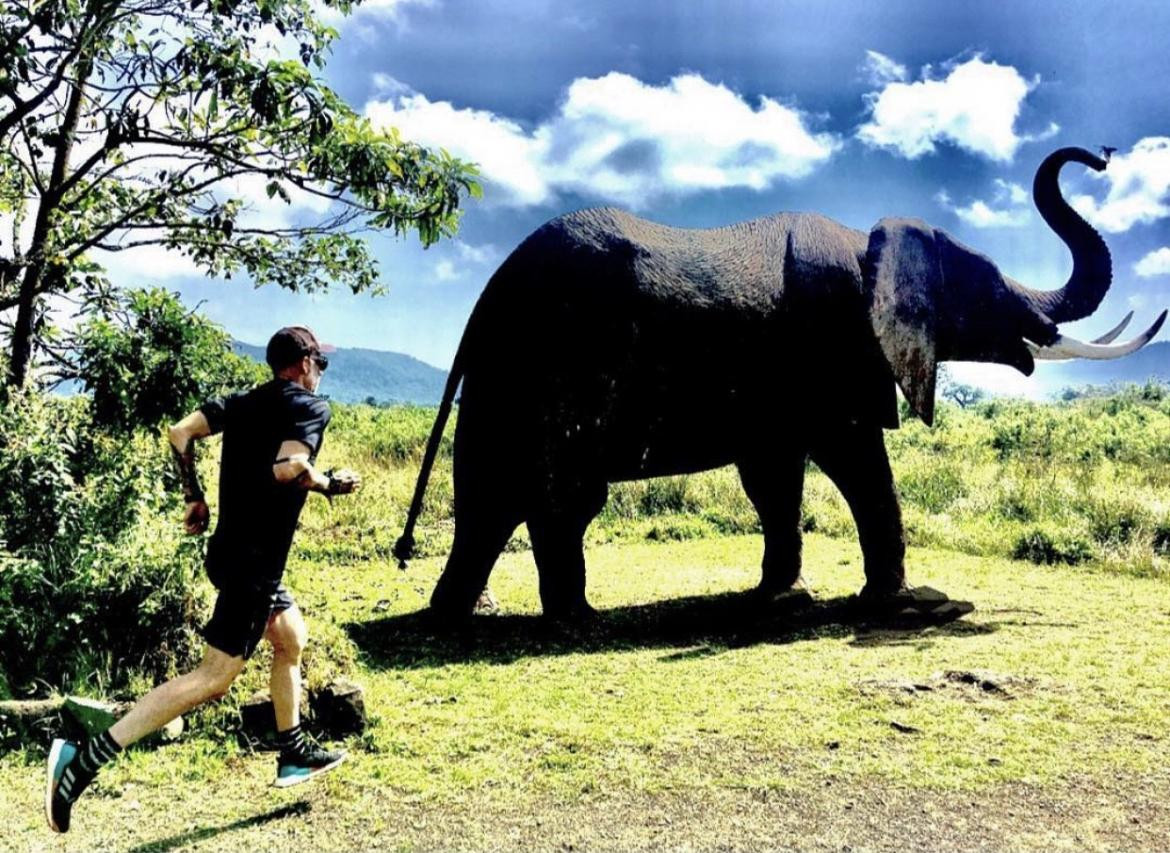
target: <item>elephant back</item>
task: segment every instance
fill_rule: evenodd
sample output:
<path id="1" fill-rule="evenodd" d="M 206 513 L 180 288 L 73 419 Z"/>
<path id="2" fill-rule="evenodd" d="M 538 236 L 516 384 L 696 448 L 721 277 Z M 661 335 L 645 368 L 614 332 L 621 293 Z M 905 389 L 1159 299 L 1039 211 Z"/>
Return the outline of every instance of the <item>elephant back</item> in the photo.
<path id="1" fill-rule="evenodd" d="M 806 293 L 824 286 L 853 286 L 860 293 L 860 260 L 865 254 L 866 235 L 817 214 L 784 213 L 719 228 L 693 229 L 663 225 L 611 207 L 577 211 L 551 220 L 531 235 L 510 256 L 488 287 L 524 292 L 524 299 L 571 299 L 576 302 L 612 303 L 635 297 L 677 307 L 751 314 L 770 314 L 781 308 L 790 286 Z"/>

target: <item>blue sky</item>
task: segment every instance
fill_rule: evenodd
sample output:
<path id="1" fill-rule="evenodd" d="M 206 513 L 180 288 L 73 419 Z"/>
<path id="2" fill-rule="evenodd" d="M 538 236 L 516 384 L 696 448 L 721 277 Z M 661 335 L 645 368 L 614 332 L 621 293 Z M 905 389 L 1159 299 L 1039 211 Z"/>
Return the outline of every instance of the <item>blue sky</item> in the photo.
<path id="1" fill-rule="evenodd" d="M 1170 29 L 1170 4 L 919 2 L 559 2 L 531 0 L 375 0 L 344 22 L 325 79 L 372 120 L 481 164 L 486 198 L 468 203 L 459 238 L 422 251 L 411 239 L 371 238 L 390 295 L 376 298 L 338 293 L 310 297 L 195 277 L 172 259 L 117 258 L 116 274 L 173 288 L 240 339 L 260 344 L 281 323 L 307 322 L 335 344 L 401 351 L 447 368 L 471 307 L 495 267 L 527 233 L 559 212 L 612 203 L 670 225 L 714 226 L 785 210 L 819 211 L 864 231 L 886 215 L 918 216 L 995 259 L 1006 273 L 1034 287 L 1058 287 L 1069 273 L 1068 253 L 1033 211 L 1029 191 L 1034 168 L 1050 150 L 1065 145 L 1118 148 L 1104 178 L 1069 165 L 1064 174 L 1065 192 L 1103 233 L 1114 255 L 1114 286 L 1098 314 L 1066 330 L 1084 338 L 1106 330 L 1128 310 L 1136 310 L 1135 330 L 1170 303 L 1170 65 L 1165 42 Z M 959 368 L 961 378 L 1018 388 L 1012 371 Z"/>

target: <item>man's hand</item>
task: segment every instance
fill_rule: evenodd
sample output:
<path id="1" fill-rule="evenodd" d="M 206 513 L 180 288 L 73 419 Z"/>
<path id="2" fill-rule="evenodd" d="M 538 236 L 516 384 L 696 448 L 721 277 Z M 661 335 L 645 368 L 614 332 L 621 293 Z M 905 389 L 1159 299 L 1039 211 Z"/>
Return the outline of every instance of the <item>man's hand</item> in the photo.
<path id="1" fill-rule="evenodd" d="M 207 503 L 202 500 L 188 502 L 185 509 L 184 522 L 186 533 L 192 535 L 205 532 L 209 526 L 210 514 Z"/>
<path id="2" fill-rule="evenodd" d="M 349 469 L 331 470 L 326 472 L 329 483 L 326 494 L 331 496 L 335 495 L 352 493 L 360 489 L 362 481 L 359 474 Z"/>

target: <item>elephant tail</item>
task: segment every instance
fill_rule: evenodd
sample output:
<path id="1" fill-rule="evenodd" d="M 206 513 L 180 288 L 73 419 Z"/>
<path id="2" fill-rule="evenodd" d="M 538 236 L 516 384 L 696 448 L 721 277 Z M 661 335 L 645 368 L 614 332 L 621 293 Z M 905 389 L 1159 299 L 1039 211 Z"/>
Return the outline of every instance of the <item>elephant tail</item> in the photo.
<path id="1" fill-rule="evenodd" d="M 398 563 L 399 569 L 405 569 L 408 561 L 415 553 L 414 529 L 422 508 L 422 502 L 431 471 L 440 445 L 445 426 L 450 414 L 455 394 L 464 374 L 464 350 L 467 339 L 466 333 L 454 357 L 435 422 L 429 437 L 412 501 L 402 534 L 396 542 L 392 552 Z"/>

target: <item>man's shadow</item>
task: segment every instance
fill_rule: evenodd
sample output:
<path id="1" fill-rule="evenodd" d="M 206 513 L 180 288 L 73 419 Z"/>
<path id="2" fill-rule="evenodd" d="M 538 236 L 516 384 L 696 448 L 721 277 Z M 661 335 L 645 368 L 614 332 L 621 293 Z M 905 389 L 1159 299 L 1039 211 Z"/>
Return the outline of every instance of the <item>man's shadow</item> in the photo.
<path id="1" fill-rule="evenodd" d="M 667 662 L 758 644 L 782 644 L 826 638 L 853 637 L 854 645 L 923 644 L 939 636 L 983 635 L 998 630 L 1000 623 L 925 616 L 874 621 L 859 611 L 854 595 L 819 600 L 799 610 L 760 600 L 753 591 L 687 597 L 608 609 L 583 622 L 565 625 L 551 622 L 538 615 L 479 615 L 457 623 L 439 623 L 427 610 L 348 624 L 344 626 L 371 666 L 392 669 L 427 668 L 453 662 L 481 661 L 505 665 L 525 657 L 661 648 L 672 652 L 661 659 Z"/>
<path id="2" fill-rule="evenodd" d="M 161 853 L 201 842 L 225 833 L 260 825 L 288 817 L 305 815 L 312 809 L 309 801 L 299 801 L 262 814 L 240 819 L 231 823 L 212 827 L 203 827 L 164 839 L 144 843 L 131 849 L 130 853 Z"/>

